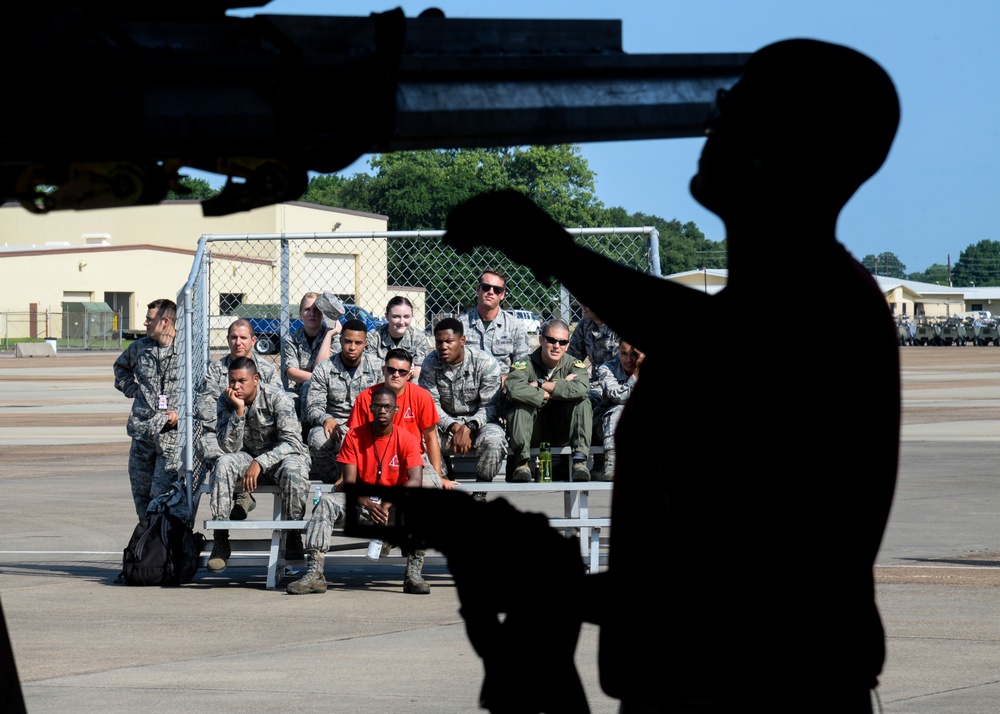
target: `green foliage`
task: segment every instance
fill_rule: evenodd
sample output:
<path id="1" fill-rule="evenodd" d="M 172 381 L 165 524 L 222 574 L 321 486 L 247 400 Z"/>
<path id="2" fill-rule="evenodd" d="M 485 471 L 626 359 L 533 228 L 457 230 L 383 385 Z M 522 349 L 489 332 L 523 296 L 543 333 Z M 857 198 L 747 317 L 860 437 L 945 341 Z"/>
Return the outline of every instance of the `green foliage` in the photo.
<path id="1" fill-rule="evenodd" d="M 655 227 L 659 233 L 659 246 L 661 270 L 664 275 L 704 268 L 727 268 L 725 248 L 724 244 L 708 240 L 694 222 L 682 223 L 675 219 L 668 221 L 658 216 L 641 213 L 636 213 L 629 217 L 629 225 L 647 225 Z"/>
<path id="2" fill-rule="evenodd" d="M 303 197 L 304 201 L 387 215 L 391 230 L 439 230 L 443 228 L 448 214 L 454 206 L 482 192 L 507 188 L 524 192 L 559 222 L 566 226 L 592 225 L 603 209 L 595 194 L 595 177 L 576 145 L 543 146 L 396 152 L 374 156 L 368 161 L 375 174 L 358 173 L 351 177 L 313 176 Z"/>
<path id="3" fill-rule="evenodd" d="M 184 177 L 180 179 L 180 184 L 185 187 L 191 189 L 191 193 L 182 195 L 172 191 L 168 191 L 165 200 L 202 200 L 212 198 L 219 194 L 218 190 L 212 188 L 207 180 L 199 178 Z"/>
<path id="4" fill-rule="evenodd" d="M 395 152 L 371 157 L 369 164 L 374 174 L 357 173 L 352 176 L 313 176 L 302 201 L 386 215 L 390 230 L 442 230 L 451 209 L 481 192 L 511 188 L 524 193 L 562 225 L 569 227 L 623 226 L 655 226 L 659 232 L 661 269 L 665 274 L 704 267 L 725 267 L 725 246 L 706 239 L 696 225 L 642 213 L 629 214 L 623 207 L 606 208 L 596 195 L 596 176 L 576 145 L 539 146 Z M 456 261 L 453 252 L 435 240 L 398 238 L 389 242 L 389 284 L 427 286 L 432 304 L 453 312 L 474 304 L 473 287 L 483 267 L 491 267 L 508 275 L 509 292 L 505 306 L 548 313 L 559 300 L 558 286 L 540 287 L 530 271 L 491 252 L 474 253 L 466 260 Z M 642 271 L 649 269 L 645 237 L 610 235 L 581 237 L 578 242 Z M 526 250 L 539 248 L 513 224 L 510 240 L 523 243 Z"/>
<path id="5" fill-rule="evenodd" d="M 922 272 L 918 272 L 910 273 L 906 278 L 916 281 L 936 284 L 945 286 L 949 285 L 949 266 L 935 263 Z"/>
<path id="6" fill-rule="evenodd" d="M 342 207 L 347 209 L 346 201 L 349 191 L 348 186 L 354 184 L 353 180 L 334 174 L 315 176 L 310 180 L 306 191 L 301 200 L 312 204 Z M 356 176 L 368 178 L 365 174 L 359 174 Z"/>
<path id="7" fill-rule="evenodd" d="M 894 253 L 890 252 L 883 252 L 876 255 L 868 254 L 860 261 L 868 271 L 874 275 L 878 275 L 902 279 L 907 279 L 906 267 Z"/>
<path id="8" fill-rule="evenodd" d="M 975 244 L 969 245 L 960 255 L 954 266 L 953 275 L 953 285 L 958 286 L 991 286 L 1000 285 L 1000 242 L 983 239 Z"/>

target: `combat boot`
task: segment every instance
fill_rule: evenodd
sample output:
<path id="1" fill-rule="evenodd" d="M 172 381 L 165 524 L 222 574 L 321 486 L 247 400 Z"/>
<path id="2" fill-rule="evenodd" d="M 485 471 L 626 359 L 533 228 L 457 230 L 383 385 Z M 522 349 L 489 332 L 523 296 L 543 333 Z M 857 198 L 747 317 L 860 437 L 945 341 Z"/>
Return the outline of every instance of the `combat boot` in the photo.
<path id="1" fill-rule="evenodd" d="M 230 514 L 230 520 L 245 520 L 249 512 L 255 509 L 256 503 L 255 499 L 249 491 L 241 491 L 237 496 L 233 507 Z"/>
<path id="2" fill-rule="evenodd" d="M 604 475 L 602 480 L 607 481 L 613 481 L 614 477 L 615 463 L 615 449 L 605 449 L 605 460 Z"/>
<path id="3" fill-rule="evenodd" d="M 227 568 L 227 562 L 231 555 L 231 550 L 228 530 L 215 530 L 213 535 L 214 541 L 213 549 L 207 562 L 207 571 L 214 573 L 221 573 Z"/>
<path id="4" fill-rule="evenodd" d="M 422 568 L 424 563 L 425 551 L 419 550 L 407 555 L 407 562 L 403 586 L 403 592 L 410 594 L 429 594 L 430 590 L 430 585 L 422 578 Z"/>
<path id="5" fill-rule="evenodd" d="M 308 572 L 300 579 L 286 586 L 286 593 L 295 595 L 327 592 L 327 583 L 324 572 L 324 561 L 325 555 L 322 551 L 310 550 L 305 554 L 308 565 Z"/>

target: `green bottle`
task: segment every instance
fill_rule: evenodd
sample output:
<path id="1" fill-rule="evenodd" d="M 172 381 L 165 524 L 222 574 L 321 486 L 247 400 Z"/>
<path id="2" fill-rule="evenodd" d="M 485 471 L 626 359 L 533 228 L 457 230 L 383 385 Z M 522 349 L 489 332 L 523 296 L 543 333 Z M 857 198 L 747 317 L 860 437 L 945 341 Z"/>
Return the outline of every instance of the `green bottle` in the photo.
<path id="1" fill-rule="evenodd" d="M 552 483 L 552 455 L 550 449 L 550 444 L 546 442 L 542 442 L 539 446 L 540 472 L 540 483 Z"/>

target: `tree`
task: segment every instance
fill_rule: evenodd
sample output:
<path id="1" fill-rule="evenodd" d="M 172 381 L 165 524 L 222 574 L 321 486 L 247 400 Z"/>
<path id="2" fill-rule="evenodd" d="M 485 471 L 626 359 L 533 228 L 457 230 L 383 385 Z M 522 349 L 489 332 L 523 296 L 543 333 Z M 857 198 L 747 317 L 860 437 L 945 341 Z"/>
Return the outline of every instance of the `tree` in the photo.
<path id="1" fill-rule="evenodd" d="M 312 204 L 334 206 L 346 208 L 345 204 L 351 191 L 348 187 L 356 182 L 363 182 L 365 178 L 371 178 L 364 174 L 357 174 L 354 180 L 334 174 L 315 176 L 310 180 L 306 191 L 301 200 Z"/>
<path id="2" fill-rule="evenodd" d="M 537 146 L 395 152 L 371 157 L 369 164 L 374 174 L 358 173 L 351 177 L 317 176 L 310 181 L 303 201 L 387 215 L 390 230 L 442 230 L 453 207 L 477 194 L 492 190 L 511 189 L 523 192 L 562 225 L 570 227 L 629 226 L 653 225 L 659 230 L 661 268 L 665 273 L 725 265 L 724 246 L 707 240 L 694 223 L 681 223 L 642 213 L 629 214 L 623 207 L 606 208 L 596 196 L 596 176 L 576 145 Z M 468 260 L 456 261 L 452 252 L 437 241 L 401 238 L 389 242 L 389 284 L 426 286 L 431 309 L 449 310 L 470 304 L 470 288 L 483 266 L 493 266 L 507 272 L 511 289 L 507 305 L 547 313 L 558 301 L 558 286 L 540 286 L 527 268 L 507 262 L 488 251 L 477 251 Z M 646 250 L 628 245 L 625 236 L 581 236 L 580 242 L 637 269 L 646 270 Z M 516 225 L 510 225 L 511 240 L 523 242 L 526 250 L 544 250 Z"/>
<path id="3" fill-rule="evenodd" d="M 953 275 L 953 283 L 957 286 L 987 286 L 1000 285 L 1000 242 L 985 239 L 967 247 L 960 255 L 954 266 Z"/>
<path id="4" fill-rule="evenodd" d="M 659 234 L 659 246 L 661 270 L 663 274 L 669 274 L 705 268 L 723 268 L 727 267 L 725 242 L 719 243 L 707 239 L 694 222 L 681 223 L 678 219 L 666 220 L 658 216 L 640 213 L 636 213 L 631 216 L 629 225 L 649 225 L 655 227 Z"/>
<path id="5" fill-rule="evenodd" d="M 906 267 L 894 253 L 890 252 L 883 252 L 876 255 L 868 254 L 861 261 L 862 265 L 872 274 L 902 279 L 906 279 Z"/>
<path id="6" fill-rule="evenodd" d="M 218 195 L 219 191 L 212 188 L 207 180 L 199 178 L 183 177 L 180 181 L 181 185 L 191 190 L 190 193 L 182 195 L 172 191 L 168 191 L 165 200 L 202 200 L 212 198 Z"/>
<path id="7" fill-rule="evenodd" d="M 484 191 L 512 188 L 525 193 L 564 226 L 591 225 L 603 208 L 595 195 L 595 176 L 575 145 L 543 146 L 396 152 L 374 156 L 368 161 L 375 174 L 358 173 L 349 178 L 325 175 L 313 177 L 303 197 L 305 201 L 387 215 L 391 230 L 437 230 L 443 228 L 448 214 L 454 206 Z"/>
<path id="8" fill-rule="evenodd" d="M 947 286 L 949 285 L 950 270 L 948 266 L 935 263 L 922 272 L 915 272 L 908 275 L 908 279 L 920 282 L 932 283 Z"/>

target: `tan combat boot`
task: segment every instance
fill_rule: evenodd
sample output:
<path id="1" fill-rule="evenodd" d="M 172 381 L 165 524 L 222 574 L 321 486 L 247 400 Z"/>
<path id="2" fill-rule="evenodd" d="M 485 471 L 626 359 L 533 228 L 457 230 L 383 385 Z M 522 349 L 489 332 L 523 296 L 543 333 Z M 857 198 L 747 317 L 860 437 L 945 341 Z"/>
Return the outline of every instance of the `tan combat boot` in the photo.
<path id="1" fill-rule="evenodd" d="M 227 568 L 227 562 L 231 555 L 231 549 L 229 541 L 229 530 L 214 530 L 213 538 L 214 542 L 213 549 L 207 562 L 207 571 L 214 573 L 221 573 Z"/>
<path id="2" fill-rule="evenodd" d="M 286 593 L 295 595 L 327 592 L 327 583 L 324 572 L 324 552 L 316 550 L 310 550 L 305 553 L 309 571 L 300 579 L 286 586 Z"/>
<path id="3" fill-rule="evenodd" d="M 403 592 L 410 594 L 429 594 L 430 590 L 430 585 L 422 578 L 422 568 L 424 563 L 425 551 L 421 550 L 407 555 L 407 562 L 403 586 Z"/>

